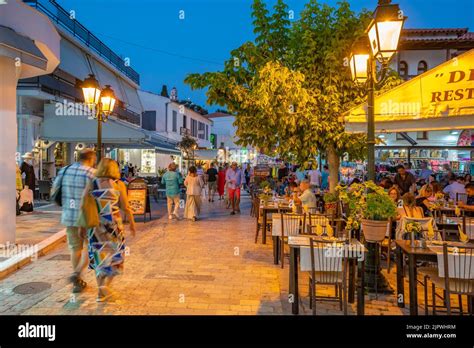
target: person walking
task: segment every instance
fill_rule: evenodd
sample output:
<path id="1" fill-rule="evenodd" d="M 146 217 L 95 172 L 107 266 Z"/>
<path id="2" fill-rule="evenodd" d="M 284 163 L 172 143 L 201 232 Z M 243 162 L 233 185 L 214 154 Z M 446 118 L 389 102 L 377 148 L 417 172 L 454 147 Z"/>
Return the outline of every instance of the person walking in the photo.
<path id="1" fill-rule="evenodd" d="M 240 213 L 240 198 L 241 194 L 240 189 L 243 179 L 243 174 L 240 168 L 239 169 L 236 162 L 232 162 L 231 167 L 226 173 L 226 181 L 228 184 L 228 193 L 230 204 L 231 202 L 232 210 L 231 215 L 235 215 L 236 212 Z"/>
<path id="2" fill-rule="evenodd" d="M 71 253 L 71 260 L 73 271 L 70 280 L 73 285 L 72 293 L 80 293 L 87 285 L 82 276 L 88 264 L 87 250 L 86 229 L 79 226 L 78 221 L 82 196 L 88 182 L 94 178 L 94 166 L 96 162 L 96 152 L 92 149 L 86 148 L 79 153 L 78 162 L 65 167 L 60 170 L 53 184 L 52 191 L 52 197 L 57 196 L 61 191 L 61 203 L 62 207 L 61 222 L 66 228 L 67 243 Z"/>
<path id="3" fill-rule="evenodd" d="M 200 214 L 201 206 L 201 198 L 202 190 L 204 186 L 204 182 L 202 176 L 198 175 L 196 167 L 192 166 L 188 168 L 188 175 L 183 183 L 186 187 L 186 194 L 187 196 L 184 217 L 191 220 L 196 221 Z"/>
<path id="4" fill-rule="evenodd" d="M 218 181 L 217 188 L 218 190 L 219 200 L 223 200 L 224 199 L 225 189 L 225 181 L 226 173 L 225 169 L 221 166 L 219 167 L 218 176 Z"/>
<path id="5" fill-rule="evenodd" d="M 210 202 L 214 202 L 214 195 L 217 189 L 217 179 L 218 173 L 215 167 L 214 163 L 211 163 L 209 168 L 206 173 L 207 174 L 208 192 L 208 201 Z"/>
<path id="6" fill-rule="evenodd" d="M 120 179 L 120 170 L 117 162 L 109 158 L 105 158 L 100 161 L 94 178 L 88 185 L 84 194 L 91 194 L 95 199 L 99 217 L 99 225 L 88 230 L 89 254 L 89 262 L 90 266 L 95 272 L 98 288 L 97 302 L 102 302 L 114 300 L 114 294 L 110 289 L 110 285 L 114 277 L 122 273 L 123 269 L 125 250 L 124 225 L 122 219 L 122 212 L 127 217 L 130 222 L 130 231 L 132 236 L 136 236 L 136 228 L 133 214 L 129 206 L 126 186 Z"/>
<path id="7" fill-rule="evenodd" d="M 168 216 L 169 220 L 172 220 L 174 218 L 179 219 L 179 213 L 180 191 L 180 186 L 183 182 L 182 178 L 176 170 L 176 164 L 173 162 L 168 165 L 168 171 L 162 176 L 161 183 L 165 185 L 166 189 Z"/>

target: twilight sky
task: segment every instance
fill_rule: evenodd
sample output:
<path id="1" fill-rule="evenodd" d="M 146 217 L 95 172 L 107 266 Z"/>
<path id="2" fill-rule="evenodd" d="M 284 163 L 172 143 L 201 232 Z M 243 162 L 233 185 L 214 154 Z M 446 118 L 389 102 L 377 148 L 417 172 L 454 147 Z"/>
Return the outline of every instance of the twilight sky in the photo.
<path id="1" fill-rule="evenodd" d="M 219 70 L 232 49 L 253 38 L 250 14 L 252 0 L 57 0 L 67 10 L 75 10 L 76 19 L 88 28 L 121 56 L 130 58 L 132 67 L 140 73 L 141 89 L 159 93 L 163 84 L 168 85 L 168 91 L 176 85 L 180 99 L 190 98 L 194 102 L 213 110 L 217 107 L 206 106 L 205 91 L 192 91 L 183 81 L 188 73 Z M 408 18 L 405 28 L 454 27 L 467 27 L 474 32 L 474 0 L 395 0 Z M 356 11 L 366 8 L 374 10 L 378 0 L 350 0 L 351 7 Z M 297 18 L 307 0 L 287 0 L 286 2 Z M 338 0 L 321 0 L 322 3 L 335 4 Z M 184 19 L 179 19 L 180 11 L 184 11 Z M 267 4 L 273 5 L 275 0 L 267 0 Z"/>

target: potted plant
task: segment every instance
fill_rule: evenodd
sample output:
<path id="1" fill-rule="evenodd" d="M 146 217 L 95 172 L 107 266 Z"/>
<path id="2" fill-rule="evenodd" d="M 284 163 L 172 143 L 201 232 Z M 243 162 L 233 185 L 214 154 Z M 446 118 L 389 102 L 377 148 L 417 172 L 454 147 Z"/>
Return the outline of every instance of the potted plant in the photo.
<path id="1" fill-rule="evenodd" d="M 337 190 L 342 201 L 348 204 L 349 210 L 349 214 L 346 229 L 357 229 L 361 227 L 366 241 L 371 242 L 379 242 L 384 239 L 388 228 L 389 218 L 396 218 L 396 205 L 384 190 L 371 181 L 359 184 L 354 184 L 348 187 L 343 187 L 339 186 Z"/>
<path id="2" fill-rule="evenodd" d="M 324 194 L 323 199 L 325 203 L 325 212 L 329 214 L 335 214 L 337 208 L 337 204 L 339 200 L 339 197 L 338 192 L 328 192 Z"/>

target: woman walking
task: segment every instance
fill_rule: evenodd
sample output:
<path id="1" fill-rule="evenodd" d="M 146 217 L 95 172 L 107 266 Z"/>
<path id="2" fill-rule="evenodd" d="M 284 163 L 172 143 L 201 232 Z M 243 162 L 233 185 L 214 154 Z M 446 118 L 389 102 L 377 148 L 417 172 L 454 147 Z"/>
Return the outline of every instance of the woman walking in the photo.
<path id="1" fill-rule="evenodd" d="M 202 177 L 199 175 L 197 173 L 196 167 L 192 166 L 188 170 L 188 175 L 185 180 L 184 183 L 187 189 L 186 191 L 187 197 L 184 215 L 184 217 L 191 220 L 196 221 L 200 213 L 201 203 L 201 195 L 204 184 Z"/>
<path id="2" fill-rule="evenodd" d="M 124 262 L 125 248 L 124 227 L 121 212 L 125 213 L 130 222 L 130 231 L 133 237 L 136 234 L 134 218 L 129 206 L 128 202 L 126 186 L 120 179 L 120 172 L 118 164 L 113 159 L 105 158 L 100 161 L 97 169 L 95 177 L 86 189 L 86 194 L 90 192 L 95 200 L 99 215 L 99 226 L 88 230 L 89 250 L 89 256 L 90 266 L 95 272 L 99 290 L 97 300 L 99 302 L 113 300 L 113 294 L 109 287 L 114 277 L 122 272 Z"/>
<path id="3" fill-rule="evenodd" d="M 218 188 L 219 200 L 223 200 L 224 199 L 225 187 L 225 182 L 226 172 L 224 168 L 225 167 L 220 166 L 219 168 L 218 175 Z"/>

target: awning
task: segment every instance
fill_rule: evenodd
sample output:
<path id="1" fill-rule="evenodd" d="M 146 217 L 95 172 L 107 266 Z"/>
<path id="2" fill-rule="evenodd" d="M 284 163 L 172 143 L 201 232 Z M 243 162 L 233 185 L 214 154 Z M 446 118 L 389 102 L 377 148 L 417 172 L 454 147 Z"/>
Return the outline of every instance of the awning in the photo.
<path id="1" fill-rule="evenodd" d="M 389 132 L 435 130 L 462 129 L 474 128 L 474 49 L 471 50 L 428 71 L 375 98 L 375 112 L 376 132 L 385 130 Z M 350 132 L 365 132 L 367 120 L 367 103 L 349 110 L 344 116 L 346 124 L 346 129 Z"/>
<path id="2" fill-rule="evenodd" d="M 67 72 L 77 78 L 81 80 L 85 79 L 88 75 L 92 73 L 90 68 L 86 57 L 84 52 L 78 47 L 63 37 L 61 40 L 60 49 L 61 60 L 59 68 Z"/>
<path id="3" fill-rule="evenodd" d="M 20 59 L 21 63 L 33 66 L 46 71 L 47 65 L 47 59 L 36 45 L 34 41 L 24 36 L 20 35 L 13 30 L 4 26 L 0 26 L 0 56 L 5 56 L 14 59 Z"/>
<path id="4" fill-rule="evenodd" d="M 43 127 L 42 132 L 44 140 L 71 142 L 76 142 L 95 143 L 97 138 L 97 120 L 88 118 L 88 116 L 74 113 L 73 108 L 74 104 L 51 103 L 45 105 Z M 139 127 L 111 118 L 102 126 L 102 142 L 105 144 L 142 144 L 146 139 L 146 135 Z"/>

